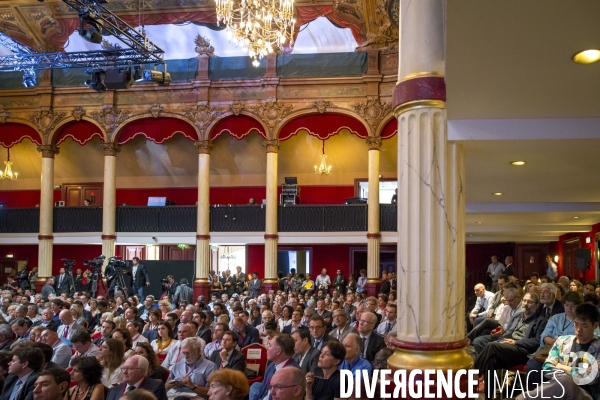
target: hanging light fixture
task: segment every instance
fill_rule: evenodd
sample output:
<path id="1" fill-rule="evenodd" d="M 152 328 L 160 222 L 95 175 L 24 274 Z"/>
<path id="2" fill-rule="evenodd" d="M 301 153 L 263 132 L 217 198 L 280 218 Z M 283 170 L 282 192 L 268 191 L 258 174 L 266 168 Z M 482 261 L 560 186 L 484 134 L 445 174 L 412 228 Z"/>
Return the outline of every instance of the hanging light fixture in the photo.
<path id="1" fill-rule="evenodd" d="M 7 161 L 3 162 L 6 166 L 4 172 L 0 172 L 0 179 L 5 180 L 17 180 L 18 176 L 17 172 L 13 173 L 12 170 L 11 165 L 13 164 L 10 160 L 10 150 L 11 149 L 7 148 Z"/>
<path id="2" fill-rule="evenodd" d="M 296 21 L 294 17 L 294 0 L 215 0 L 216 5 L 217 23 L 223 22 L 226 27 L 226 34 L 229 41 L 233 41 L 236 46 L 242 46 L 253 60 L 252 64 L 258 68 L 259 60 L 283 45 L 288 41 L 293 45 L 294 26 Z"/>
<path id="3" fill-rule="evenodd" d="M 315 173 L 322 175 L 328 175 L 331 173 L 332 167 L 331 165 L 327 166 L 326 159 L 327 157 L 325 153 L 325 140 L 323 140 L 321 160 L 319 166 L 315 165 L 314 167 L 315 171 Z"/>

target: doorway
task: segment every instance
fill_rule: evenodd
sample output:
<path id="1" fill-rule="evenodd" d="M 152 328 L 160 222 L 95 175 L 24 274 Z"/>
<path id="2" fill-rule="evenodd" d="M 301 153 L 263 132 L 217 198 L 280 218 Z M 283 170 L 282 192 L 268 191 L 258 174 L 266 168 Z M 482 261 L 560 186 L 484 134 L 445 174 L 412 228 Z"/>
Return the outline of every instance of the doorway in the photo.
<path id="1" fill-rule="evenodd" d="M 80 183 L 78 184 L 62 184 L 62 197 L 65 202 L 65 206 L 70 207 L 77 207 L 84 206 L 84 200 L 89 199 L 91 202 L 91 206 L 95 206 L 97 207 L 102 206 L 103 200 L 103 183 Z"/>
<path id="2" fill-rule="evenodd" d="M 367 269 L 367 248 L 365 247 L 350 248 L 351 254 L 351 268 L 350 273 L 358 280 L 360 269 Z M 396 249 L 387 249 L 381 248 L 380 251 L 379 278 L 383 271 L 390 272 L 396 272 Z"/>

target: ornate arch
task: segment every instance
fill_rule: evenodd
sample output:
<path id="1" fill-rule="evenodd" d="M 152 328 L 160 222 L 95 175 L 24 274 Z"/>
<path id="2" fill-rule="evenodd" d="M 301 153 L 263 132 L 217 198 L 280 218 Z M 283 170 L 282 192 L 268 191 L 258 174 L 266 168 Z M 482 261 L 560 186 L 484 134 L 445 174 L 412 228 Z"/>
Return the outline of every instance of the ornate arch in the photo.
<path id="1" fill-rule="evenodd" d="M 66 137 L 70 137 L 82 146 L 89 142 L 93 137 L 98 136 L 105 142 L 106 142 L 108 138 L 104 129 L 93 119 L 87 116 L 78 114 L 74 112 L 71 116 L 61 120 L 51 132 L 48 137 L 48 144 L 55 145 L 60 144 Z M 60 139 L 58 144 L 57 141 L 63 132 L 71 123 L 83 121 L 94 125 L 99 131 L 91 134 L 88 133 L 80 135 L 69 133 L 63 138 Z M 84 114 L 86 112 L 82 110 Z"/>
<path id="2" fill-rule="evenodd" d="M 0 145 L 7 148 L 11 147 L 16 144 L 20 143 L 23 139 L 28 138 L 34 143 L 40 146 L 43 142 L 43 137 L 32 122 L 25 119 L 13 117 L 12 114 L 5 110 L 1 110 L 0 113 Z M 2 132 L 8 128 L 9 132 Z"/>
<path id="3" fill-rule="evenodd" d="M 201 135 L 194 122 L 185 116 L 177 113 L 167 112 L 162 109 L 160 111 L 151 108 L 148 112 L 132 116 L 122 121 L 115 129 L 111 142 L 120 144 L 124 144 L 131 140 L 138 135 L 143 135 L 147 139 L 156 143 L 161 144 L 172 138 L 177 134 L 180 134 L 192 141 L 200 140 Z M 158 133 L 154 133 L 148 134 L 142 131 L 129 133 L 126 128 L 137 121 L 149 120 L 154 122 L 154 125 L 159 121 L 165 121 L 164 118 L 174 119 L 185 124 L 178 125 L 173 131 L 168 133 L 168 136 L 162 136 Z M 156 126 L 147 126 L 143 129 L 155 129 Z M 121 136 L 125 132 L 126 137 Z"/>
<path id="4" fill-rule="evenodd" d="M 382 120 L 380 124 L 376 127 L 376 136 L 382 138 L 383 140 L 391 138 L 397 134 L 398 132 L 397 120 L 393 114 L 390 114 Z"/>
<path id="5" fill-rule="evenodd" d="M 230 110 L 224 112 L 216 119 L 209 124 L 206 130 L 207 140 L 213 140 L 219 137 L 221 134 L 226 133 L 239 140 L 243 139 L 246 136 L 255 131 L 264 138 L 268 140 L 268 134 L 269 130 L 266 124 L 255 114 L 246 110 Z M 233 118 L 243 116 L 255 122 L 253 124 L 249 121 L 241 128 L 244 132 L 237 134 L 233 132 L 227 122 L 233 122 Z"/>

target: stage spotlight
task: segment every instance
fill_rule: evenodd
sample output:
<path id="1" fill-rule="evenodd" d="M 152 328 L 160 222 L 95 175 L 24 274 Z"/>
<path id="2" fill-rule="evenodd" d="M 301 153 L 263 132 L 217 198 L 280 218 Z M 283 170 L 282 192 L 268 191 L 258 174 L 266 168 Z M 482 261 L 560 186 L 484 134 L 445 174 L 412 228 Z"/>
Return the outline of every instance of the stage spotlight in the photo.
<path id="1" fill-rule="evenodd" d="M 24 86 L 30 88 L 30 87 L 34 87 L 36 84 L 36 75 L 34 70 L 32 69 L 28 69 L 30 70 L 24 70 L 23 81 L 22 81 Z"/>
<path id="2" fill-rule="evenodd" d="M 131 67 L 123 67 L 121 68 L 115 68 L 107 69 L 105 74 L 104 83 L 107 89 L 113 90 L 116 89 L 128 89 L 133 84 L 134 80 L 131 71 Z"/>
<path id="3" fill-rule="evenodd" d="M 105 71 L 99 68 L 90 68 L 86 69 L 86 73 L 91 74 L 91 79 L 86 80 L 84 83 L 87 87 L 93 90 L 99 92 L 103 92 L 107 90 L 106 86 L 103 81 L 104 75 L 105 75 Z"/>
<path id="4" fill-rule="evenodd" d="M 170 73 L 156 70 L 147 70 L 143 72 L 143 79 L 146 81 L 150 81 L 155 82 L 162 86 L 167 86 L 171 84 L 171 78 Z"/>
<path id="5" fill-rule="evenodd" d="M 87 12 L 79 14 L 80 22 L 80 26 L 78 30 L 79 35 L 89 42 L 94 43 L 100 44 L 102 41 L 102 37 L 103 21 L 96 19 Z"/>

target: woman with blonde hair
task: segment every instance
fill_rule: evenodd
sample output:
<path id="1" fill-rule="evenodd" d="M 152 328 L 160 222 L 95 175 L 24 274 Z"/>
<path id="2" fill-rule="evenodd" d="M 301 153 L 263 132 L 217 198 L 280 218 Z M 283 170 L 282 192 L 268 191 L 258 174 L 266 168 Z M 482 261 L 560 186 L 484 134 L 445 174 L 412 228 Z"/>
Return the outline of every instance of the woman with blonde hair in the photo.
<path id="1" fill-rule="evenodd" d="M 115 324 L 117 329 L 121 329 L 125 330 L 126 328 L 126 324 L 127 322 L 125 318 L 121 316 L 116 316 L 118 317 L 113 317 L 113 321 Z"/>
<path id="2" fill-rule="evenodd" d="M 120 367 L 124 361 L 124 345 L 120 340 L 109 338 L 100 346 L 100 355 L 98 358 L 101 364 L 104 368 L 101 381 L 103 385 L 109 389 L 118 384 L 122 383 L 122 371 Z"/>
<path id="3" fill-rule="evenodd" d="M 160 300 L 158 304 L 158 308 L 162 314 L 160 319 L 166 320 L 166 315 L 172 310 L 172 306 L 170 302 L 169 301 L 165 299 L 166 300 Z"/>
<path id="4" fill-rule="evenodd" d="M 244 398 L 248 395 L 250 390 L 248 380 L 242 372 L 226 368 L 218 370 L 212 373 L 208 381 L 209 385 L 208 397 L 212 400 L 240 400 Z"/>
<path id="5" fill-rule="evenodd" d="M 582 297 L 583 295 L 583 285 L 578 280 L 572 279 L 569 286 L 569 291 L 576 292 L 578 292 Z"/>
<path id="6" fill-rule="evenodd" d="M 83 317 L 83 308 L 81 305 L 77 304 L 72 304 L 70 308 L 70 311 L 75 323 L 84 327 L 87 329 L 87 325 L 88 325 L 87 321 Z"/>

